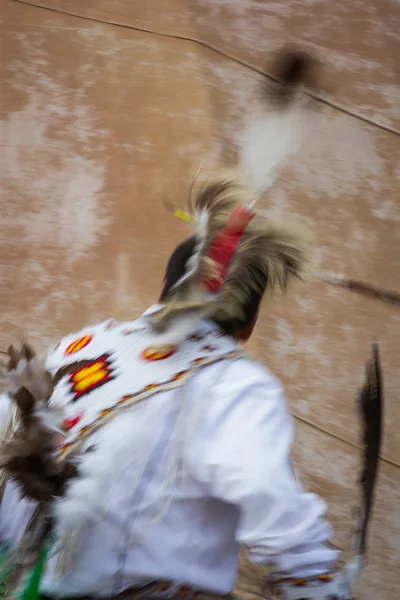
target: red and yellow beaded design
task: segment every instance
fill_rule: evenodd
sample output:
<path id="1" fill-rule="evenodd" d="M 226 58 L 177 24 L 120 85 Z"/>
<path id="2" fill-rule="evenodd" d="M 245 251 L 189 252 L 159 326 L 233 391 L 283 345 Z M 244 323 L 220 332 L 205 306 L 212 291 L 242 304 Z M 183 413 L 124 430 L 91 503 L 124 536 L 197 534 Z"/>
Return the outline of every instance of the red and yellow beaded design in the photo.
<path id="1" fill-rule="evenodd" d="M 89 345 L 93 338 L 93 336 L 88 334 L 80 337 L 69 344 L 65 351 L 65 354 L 70 355 L 72 355 L 78 352 Z"/>
<path id="2" fill-rule="evenodd" d="M 70 374 L 69 380 L 73 397 L 72 401 L 75 402 L 83 396 L 89 393 L 110 381 L 113 379 L 113 371 L 109 354 L 105 354 L 95 360 L 89 361 L 82 367 Z"/>
<path id="3" fill-rule="evenodd" d="M 157 361 L 164 360 L 176 353 L 177 349 L 177 345 L 169 345 L 167 346 L 156 346 L 147 348 L 143 351 L 142 356 L 146 361 Z"/>

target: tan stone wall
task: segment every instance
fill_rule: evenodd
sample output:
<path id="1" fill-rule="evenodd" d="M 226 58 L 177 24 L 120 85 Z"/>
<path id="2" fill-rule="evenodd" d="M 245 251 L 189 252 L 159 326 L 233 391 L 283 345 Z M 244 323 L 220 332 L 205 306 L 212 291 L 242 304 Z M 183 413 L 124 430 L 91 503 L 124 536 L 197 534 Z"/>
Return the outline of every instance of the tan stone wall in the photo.
<path id="1" fill-rule="evenodd" d="M 400 289 L 399 220 L 399 137 L 392 130 L 400 129 L 399 99 L 399 7 L 395 0 L 283 2 L 216 0 L 113 0 L 41 0 L 51 11 L 10 0 L 0 0 L 1 38 L 1 240 L 0 335 L 2 346 L 26 333 L 42 349 L 65 332 L 110 315 L 123 319 L 135 316 L 157 297 L 166 258 L 173 245 L 186 234 L 185 226 L 167 213 L 165 201 L 184 205 L 189 179 L 204 158 L 209 166 L 233 160 L 236 150 L 236 135 L 261 76 L 250 67 L 262 68 L 265 57 L 285 42 L 299 42 L 317 51 L 325 63 L 325 86 L 331 106 L 322 104 L 304 152 L 289 164 L 261 207 L 275 220 L 294 216 L 314 234 L 313 253 L 314 269 L 331 271 L 391 289 Z M 385 381 L 386 429 L 374 522 L 371 533 L 370 563 L 363 576 L 359 596 L 365 600 L 397 600 L 400 594 L 400 399 L 400 310 L 315 281 L 296 287 L 286 300 L 267 302 L 250 349 L 283 379 L 298 423 L 295 461 L 305 485 L 326 497 L 336 531 L 335 544 L 347 548 L 359 458 L 358 421 L 354 400 L 372 338 L 380 340 Z M 260 594 L 264 573 L 242 561 L 238 585 L 243 593 Z M 341 106 L 364 117 L 366 121 L 341 110 Z M 66 8 L 77 17 L 63 14 Z M 241 65 L 223 53 L 241 60 Z"/>

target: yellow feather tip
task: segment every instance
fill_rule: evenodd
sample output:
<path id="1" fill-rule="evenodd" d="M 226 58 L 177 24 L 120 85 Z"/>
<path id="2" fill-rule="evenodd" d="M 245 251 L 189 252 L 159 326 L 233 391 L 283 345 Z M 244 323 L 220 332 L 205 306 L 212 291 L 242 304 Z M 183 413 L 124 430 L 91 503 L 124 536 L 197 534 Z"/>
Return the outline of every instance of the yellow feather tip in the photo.
<path id="1" fill-rule="evenodd" d="M 195 217 L 189 213 L 186 212 L 180 209 L 176 209 L 173 215 L 183 221 L 193 224 L 195 221 Z"/>

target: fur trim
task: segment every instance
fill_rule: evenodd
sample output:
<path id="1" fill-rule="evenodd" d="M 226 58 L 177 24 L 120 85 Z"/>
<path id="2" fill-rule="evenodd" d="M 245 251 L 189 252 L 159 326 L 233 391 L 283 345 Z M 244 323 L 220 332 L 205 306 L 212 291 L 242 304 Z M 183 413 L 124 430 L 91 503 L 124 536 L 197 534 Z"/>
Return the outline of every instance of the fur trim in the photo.
<path id="1" fill-rule="evenodd" d="M 288 157 L 298 151 L 309 121 L 308 110 L 310 100 L 303 92 L 304 87 L 315 83 L 315 59 L 307 54 L 298 50 L 287 49 L 279 55 L 275 65 L 275 72 L 279 84 L 262 88 L 262 107 L 250 116 L 241 140 L 240 169 L 247 183 L 235 172 L 222 173 L 201 182 L 196 177 L 190 192 L 189 207 L 196 220 L 196 246 L 185 273 L 172 289 L 165 302 L 166 306 L 149 319 L 156 333 L 170 333 L 171 339 L 163 337 L 164 343 L 176 342 L 180 334 L 179 329 L 195 328 L 197 321 L 207 316 L 226 318 L 242 319 L 244 305 L 253 291 L 258 290 L 262 293 L 266 277 L 270 289 L 278 287 L 285 289 L 289 279 L 300 276 L 305 260 L 304 253 L 297 238 L 283 229 L 273 228 L 256 220 L 247 227 L 229 268 L 221 295 L 209 303 L 205 302 L 201 281 L 202 277 L 213 279 L 219 272 L 218 265 L 209 258 L 209 249 L 215 234 L 225 228 L 232 213 L 240 205 L 248 208 L 253 207 L 258 197 L 271 186 Z M 187 321 L 184 327 L 178 321 L 183 318 Z"/>
<path id="2" fill-rule="evenodd" d="M 248 302 L 253 293 L 263 295 L 266 278 L 268 288 L 272 291 L 278 289 L 285 291 L 290 280 L 294 278 L 301 278 L 303 268 L 305 260 L 305 254 L 300 246 L 297 238 L 290 233 L 275 227 L 264 225 L 264 228 L 255 222 L 250 224 L 244 234 L 240 245 L 229 268 L 222 293 L 216 311 L 211 315 L 218 320 L 224 315 L 224 319 L 241 319 L 243 308 Z"/>
<path id="3" fill-rule="evenodd" d="M 195 181 L 192 187 L 191 194 L 195 199 L 193 210 L 193 215 L 201 215 L 200 233 L 196 234 L 199 240 L 188 268 L 185 274 L 171 290 L 165 302 L 165 307 L 148 318 L 156 334 L 166 334 L 158 341 L 166 343 L 179 343 L 189 333 L 194 330 L 198 321 L 210 315 L 215 307 L 212 303 L 205 303 L 203 299 L 204 295 L 201 284 L 201 278 L 206 274 L 211 275 L 213 265 L 208 256 L 210 245 L 215 234 L 226 226 L 233 211 L 241 204 L 248 204 L 254 199 L 252 194 L 240 178 L 236 171 L 223 171 L 204 179 Z"/>

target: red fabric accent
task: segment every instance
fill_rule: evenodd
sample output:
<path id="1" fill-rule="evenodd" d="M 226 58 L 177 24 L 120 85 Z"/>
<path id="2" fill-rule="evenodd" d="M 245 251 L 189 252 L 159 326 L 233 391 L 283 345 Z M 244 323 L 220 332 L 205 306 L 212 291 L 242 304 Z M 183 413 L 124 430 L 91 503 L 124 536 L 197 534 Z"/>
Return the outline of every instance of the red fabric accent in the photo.
<path id="1" fill-rule="evenodd" d="M 76 415 L 78 416 L 72 418 L 68 418 L 64 419 L 63 424 L 63 429 L 67 431 L 68 431 L 73 428 L 76 424 L 78 424 L 82 417 L 82 415 Z"/>
<path id="2" fill-rule="evenodd" d="M 203 280 L 203 283 L 208 290 L 212 292 L 217 292 L 222 288 L 231 261 L 238 247 L 244 232 L 250 222 L 255 217 L 255 212 L 243 206 L 239 206 L 232 214 L 224 230 L 216 234 L 210 248 L 208 256 L 218 264 L 218 275 L 211 280 Z"/>

